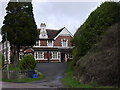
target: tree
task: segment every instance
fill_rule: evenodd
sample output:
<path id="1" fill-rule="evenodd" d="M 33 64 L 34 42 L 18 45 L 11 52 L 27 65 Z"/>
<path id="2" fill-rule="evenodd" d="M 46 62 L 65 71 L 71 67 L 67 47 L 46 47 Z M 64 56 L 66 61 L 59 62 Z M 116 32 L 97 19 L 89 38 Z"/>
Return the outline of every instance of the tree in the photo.
<path id="1" fill-rule="evenodd" d="M 5 19 L 3 23 L 4 24 L 2 28 L 2 33 L 7 33 L 8 37 L 7 38 L 10 43 L 13 48 L 14 46 L 14 54 L 16 57 L 15 61 L 16 61 L 17 64 L 19 56 L 19 51 L 21 46 L 33 46 L 35 44 L 37 36 L 38 36 L 37 27 L 34 19 L 33 10 L 31 2 L 9 2 L 7 8 L 6 7 L 7 12 L 7 16 L 6 14 Z"/>
<path id="2" fill-rule="evenodd" d="M 84 24 L 80 26 L 77 31 L 74 35 L 73 40 L 72 40 L 74 45 L 73 52 L 73 60 L 76 62 L 81 57 L 88 53 L 88 52 L 91 48 L 94 45 L 101 40 L 101 35 L 102 35 L 106 32 L 107 28 L 111 26 L 113 24 L 120 21 L 119 20 L 118 18 L 120 17 L 119 11 L 120 5 L 120 4 L 116 2 L 104 2 L 104 3 L 99 6 L 101 7 L 97 7 L 97 9 L 92 12 L 87 19 Z"/>
<path id="3" fill-rule="evenodd" d="M 20 63 L 19 66 L 21 70 L 34 70 L 35 66 L 36 66 L 36 62 L 33 56 L 31 55 L 26 55 L 21 61 L 20 59 Z"/>
<path id="4" fill-rule="evenodd" d="M 1 69 L 4 65 L 5 59 L 3 54 L 1 52 L 0 55 L 0 67 Z"/>

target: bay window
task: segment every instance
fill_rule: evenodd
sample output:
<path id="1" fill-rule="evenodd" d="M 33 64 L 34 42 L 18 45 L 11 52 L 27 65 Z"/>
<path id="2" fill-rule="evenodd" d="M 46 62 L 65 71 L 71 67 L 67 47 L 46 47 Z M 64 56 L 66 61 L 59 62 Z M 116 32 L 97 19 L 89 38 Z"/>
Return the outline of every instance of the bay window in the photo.
<path id="1" fill-rule="evenodd" d="M 34 55 L 35 58 L 38 59 L 44 59 L 44 52 L 35 52 Z"/>

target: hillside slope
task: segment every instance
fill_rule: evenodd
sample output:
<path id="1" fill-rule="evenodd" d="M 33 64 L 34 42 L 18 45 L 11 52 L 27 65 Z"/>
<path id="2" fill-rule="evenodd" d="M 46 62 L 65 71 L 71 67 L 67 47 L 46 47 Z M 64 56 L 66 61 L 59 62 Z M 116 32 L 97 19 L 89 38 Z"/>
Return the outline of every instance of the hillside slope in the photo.
<path id="1" fill-rule="evenodd" d="M 118 37 L 119 35 L 120 37 L 120 23 L 117 23 L 113 25 L 109 28 L 108 29 L 105 34 L 101 36 L 102 40 L 96 44 L 91 48 L 87 54 L 78 60 L 75 68 L 75 74 L 74 74 L 75 76 L 80 82 L 85 83 L 89 83 L 93 82 L 94 84 L 94 82 L 100 85 L 113 85 L 117 86 L 120 85 L 120 75 L 118 69 L 119 71 L 118 59 L 120 59 L 120 56 L 118 54 L 118 48 L 120 48 L 120 46 L 118 46 L 118 42 L 120 41 Z"/>
<path id="2" fill-rule="evenodd" d="M 102 35 L 107 31 L 110 26 L 118 22 L 119 22 L 120 16 L 119 11 L 120 13 L 120 4 L 116 2 L 105 2 L 103 3 L 92 12 L 84 23 L 78 29 L 73 38 L 72 41 L 75 47 L 73 49 L 73 59 L 75 62 L 81 57 L 85 55 L 86 55 L 86 53 L 90 50 L 92 46 L 101 40 L 101 35 Z"/>

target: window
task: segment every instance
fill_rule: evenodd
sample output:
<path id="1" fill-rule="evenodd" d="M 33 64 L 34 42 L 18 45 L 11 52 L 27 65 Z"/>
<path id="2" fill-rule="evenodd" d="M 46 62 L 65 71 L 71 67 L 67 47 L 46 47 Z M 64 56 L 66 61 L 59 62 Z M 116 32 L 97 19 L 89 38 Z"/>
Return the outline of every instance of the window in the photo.
<path id="1" fill-rule="evenodd" d="M 45 37 L 47 35 L 43 34 L 42 33 L 42 37 Z"/>
<path id="2" fill-rule="evenodd" d="M 44 59 L 44 52 L 38 52 L 37 58 L 42 59 Z"/>
<path id="3" fill-rule="evenodd" d="M 72 59 L 72 54 L 70 52 L 68 55 L 68 58 Z"/>
<path id="4" fill-rule="evenodd" d="M 63 39 L 62 42 L 62 47 L 67 47 L 68 45 L 68 40 L 67 39 Z"/>
<path id="5" fill-rule="evenodd" d="M 52 59 L 58 59 L 58 53 L 56 52 L 52 52 Z"/>
<path id="6" fill-rule="evenodd" d="M 35 52 L 34 55 L 35 58 L 38 59 L 44 59 L 44 52 Z"/>
<path id="7" fill-rule="evenodd" d="M 42 37 L 45 37 L 46 35 L 45 29 L 43 27 Z"/>
<path id="8" fill-rule="evenodd" d="M 41 41 L 37 40 L 35 46 L 40 46 L 40 42 Z"/>
<path id="9" fill-rule="evenodd" d="M 48 40 L 48 46 L 53 46 L 53 44 L 52 40 Z"/>

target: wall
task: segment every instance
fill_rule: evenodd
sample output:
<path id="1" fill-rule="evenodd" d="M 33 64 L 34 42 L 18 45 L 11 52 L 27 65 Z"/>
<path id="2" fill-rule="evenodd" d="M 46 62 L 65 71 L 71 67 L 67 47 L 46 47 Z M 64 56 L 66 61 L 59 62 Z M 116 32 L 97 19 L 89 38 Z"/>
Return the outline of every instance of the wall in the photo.
<path id="1" fill-rule="evenodd" d="M 47 46 L 47 40 L 40 40 L 40 46 Z"/>
<path id="2" fill-rule="evenodd" d="M 63 38 L 68 39 L 68 46 L 72 46 L 71 39 L 73 38 L 70 36 L 59 36 L 54 42 L 54 46 L 62 46 L 61 41 L 61 39 L 65 39 Z"/>

